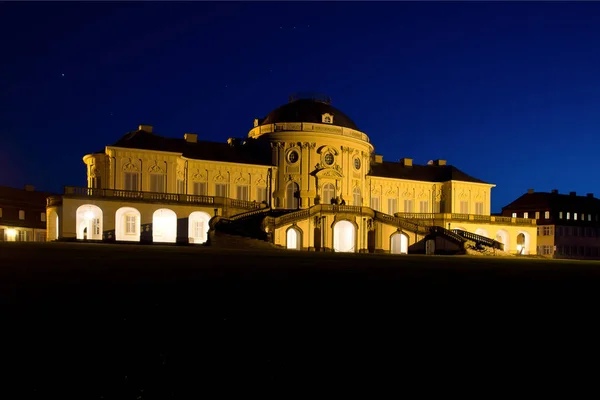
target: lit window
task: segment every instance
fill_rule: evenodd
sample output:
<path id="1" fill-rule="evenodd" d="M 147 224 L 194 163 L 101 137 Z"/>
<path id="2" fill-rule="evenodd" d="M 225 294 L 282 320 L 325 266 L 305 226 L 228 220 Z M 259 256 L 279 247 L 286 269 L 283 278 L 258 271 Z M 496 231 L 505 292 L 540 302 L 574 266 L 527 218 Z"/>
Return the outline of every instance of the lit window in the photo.
<path id="1" fill-rule="evenodd" d="M 43 213 L 43 211 L 40 215 L 41 219 L 42 222 L 46 222 L 46 213 Z"/>
<path id="2" fill-rule="evenodd" d="M 576 217 L 578 216 L 577 213 L 574 213 L 573 216 L 574 216 L 574 220 L 575 220 L 579 219 Z"/>
<path id="3" fill-rule="evenodd" d="M 227 197 L 227 184 L 215 184 L 215 196 L 220 197 Z"/>
<path id="4" fill-rule="evenodd" d="M 331 117 L 327 116 L 325 117 L 324 118 L 324 122 L 327 123 L 331 123 Z"/>
<path id="5" fill-rule="evenodd" d="M 194 182 L 193 186 L 195 195 L 207 195 L 207 186 L 206 182 Z"/>
<path id="6" fill-rule="evenodd" d="M 420 213 L 425 213 L 429 212 L 428 201 L 420 201 Z"/>
<path id="7" fill-rule="evenodd" d="M 512 213 L 512 218 L 516 218 L 517 217 L 517 213 Z"/>
<path id="8" fill-rule="evenodd" d="M 393 215 L 397 212 L 397 199 L 395 198 L 391 198 L 389 199 L 388 200 L 388 214 Z"/>
<path id="9" fill-rule="evenodd" d="M 257 202 L 261 203 L 263 202 L 267 202 L 267 188 L 265 187 L 257 187 L 256 190 L 256 198 Z"/>
<path id="10" fill-rule="evenodd" d="M 404 200 L 404 212 L 407 213 L 412 213 L 413 211 L 413 200 Z"/>
<path id="11" fill-rule="evenodd" d="M 165 193 L 166 174 L 150 174 L 150 191 L 153 192 L 161 193 Z"/>
<path id="12" fill-rule="evenodd" d="M 361 197 L 361 193 L 360 188 L 356 187 L 353 190 L 353 205 L 357 206 L 361 206 L 362 204 Z"/>
<path id="13" fill-rule="evenodd" d="M 463 214 L 468 214 L 469 212 L 469 206 L 468 201 L 460 201 L 460 213 Z"/>
<path id="14" fill-rule="evenodd" d="M 25 211 L 23 210 L 19 210 L 19 218 L 20 220 L 24 220 L 25 218 Z"/>
<path id="15" fill-rule="evenodd" d="M 523 217 L 524 218 L 528 218 L 528 212 L 524 212 Z"/>
<path id="16" fill-rule="evenodd" d="M 563 211 L 559 212 L 559 219 L 563 219 L 563 212 L 561 212 Z"/>
<path id="17" fill-rule="evenodd" d="M 139 190 L 139 178 L 138 180 L 139 174 L 136 172 L 125 172 L 124 175 L 124 190 L 135 191 Z"/>
<path id="18" fill-rule="evenodd" d="M 132 235 L 136 234 L 136 216 L 134 215 L 128 215 L 126 216 L 125 233 L 128 234 L 132 234 Z"/>
<path id="19" fill-rule="evenodd" d="M 177 193 L 182 194 L 186 193 L 185 192 L 185 181 L 183 180 L 177 180 Z"/>
<path id="20" fill-rule="evenodd" d="M 588 217 L 588 221 L 591 221 L 591 214 L 588 214 L 587 217 Z"/>
<path id="21" fill-rule="evenodd" d="M 475 204 L 476 208 L 475 213 L 478 215 L 483 215 L 484 213 L 484 206 L 483 202 L 476 202 Z"/>
<path id="22" fill-rule="evenodd" d="M 544 216 L 545 219 L 549 219 L 550 217 L 550 213 L 549 211 L 545 211 Z M 561 214 L 561 219 L 562 217 L 562 212 Z"/>
<path id="23" fill-rule="evenodd" d="M 379 197 L 372 197 L 371 200 L 371 208 L 374 210 L 379 211 Z"/>
<path id="24" fill-rule="evenodd" d="M 249 189 L 248 185 L 238 185 L 237 188 L 237 199 L 240 200 L 249 200 L 248 195 L 248 189 Z"/>
<path id="25" fill-rule="evenodd" d="M 566 215 L 566 219 L 569 220 L 570 220 L 570 212 L 567 212 Z"/>
<path id="26" fill-rule="evenodd" d="M 540 213 L 541 212 L 537 211 L 535 213 L 535 219 L 539 219 L 540 217 Z"/>

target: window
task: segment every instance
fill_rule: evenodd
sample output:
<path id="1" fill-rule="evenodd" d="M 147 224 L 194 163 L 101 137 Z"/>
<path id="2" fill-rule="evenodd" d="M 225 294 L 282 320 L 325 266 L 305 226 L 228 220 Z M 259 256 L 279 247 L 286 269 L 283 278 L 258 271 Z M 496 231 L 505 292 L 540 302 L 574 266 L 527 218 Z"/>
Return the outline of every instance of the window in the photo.
<path id="1" fill-rule="evenodd" d="M 528 218 L 528 212 L 524 212 L 523 217 L 524 218 Z"/>
<path id="2" fill-rule="evenodd" d="M 197 219 L 196 221 L 195 219 L 193 226 L 193 230 L 194 238 L 197 238 L 201 240 L 199 241 L 206 241 L 205 233 L 205 221 L 201 219 Z"/>
<path id="3" fill-rule="evenodd" d="M 330 183 L 323 185 L 323 204 L 331 204 L 331 200 L 336 197 L 335 189 L 334 185 Z"/>
<path id="4" fill-rule="evenodd" d="M 90 178 L 90 188 L 96 188 L 100 189 L 101 187 L 101 177 L 97 176 L 99 177 L 94 177 Z"/>
<path id="5" fill-rule="evenodd" d="M 124 190 L 135 191 L 139 190 L 139 178 L 138 180 L 139 174 L 136 172 L 125 172 L 124 175 Z"/>
<path id="6" fill-rule="evenodd" d="M 23 210 L 19 210 L 19 218 L 20 220 L 24 220 L 25 218 L 25 211 Z"/>
<path id="7" fill-rule="evenodd" d="M 436 201 L 436 212 L 441 213 L 445 212 L 445 201 L 443 200 L 439 200 L 441 201 Z"/>
<path id="8" fill-rule="evenodd" d="M 397 199 L 393 198 L 389 199 L 388 200 L 388 214 L 393 215 L 397 212 Z"/>
<path id="9" fill-rule="evenodd" d="M 249 200 L 249 198 L 248 193 L 249 189 L 248 185 L 238 185 L 237 188 L 237 199 L 240 200 Z"/>
<path id="10" fill-rule="evenodd" d="M 404 212 L 407 213 L 412 213 L 413 211 L 413 200 L 404 200 Z"/>
<path id="11" fill-rule="evenodd" d="M 593 220 L 591 218 L 591 214 L 588 214 L 587 217 L 588 217 L 588 221 L 589 221 Z"/>
<path id="12" fill-rule="evenodd" d="M 35 241 L 40 242 L 45 242 L 46 240 L 46 233 L 44 232 L 37 232 L 36 235 Z"/>
<path id="13" fill-rule="evenodd" d="M 325 124 L 326 123 L 331 123 L 331 117 L 329 116 L 325 116 L 323 120 Z"/>
<path id="14" fill-rule="evenodd" d="M 541 212 L 537 211 L 535 213 L 535 219 L 539 219 L 540 217 L 540 213 Z"/>
<path id="15" fill-rule="evenodd" d="M 18 241 L 21 242 L 29 241 L 29 233 L 28 231 L 18 230 Z"/>
<path id="16" fill-rule="evenodd" d="M 294 182 L 289 182 L 286 188 L 286 208 L 291 209 L 295 209 L 299 208 L 300 203 L 299 202 L 299 185 Z M 326 184 L 323 189 L 324 195 L 325 196 L 330 194 L 329 203 L 335 195 L 335 187 L 331 184 Z M 331 190 L 331 193 L 328 191 Z"/>
<path id="17" fill-rule="evenodd" d="M 361 206 L 362 204 L 361 193 L 360 188 L 356 187 L 353 190 L 353 205 L 357 206 Z"/>
<path id="18" fill-rule="evenodd" d="M 125 232 L 126 234 L 135 235 L 136 233 L 136 216 L 134 215 L 126 215 L 125 223 Z"/>
<path id="19" fill-rule="evenodd" d="M 40 215 L 41 220 L 42 222 L 46 222 L 46 213 L 42 212 Z"/>
<path id="20" fill-rule="evenodd" d="M 512 218 L 517 218 L 517 213 L 512 213 Z"/>
<path id="21" fill-rule="evenodd" d="M 566 215 L 566 219 L 569 220 L 570 220 L 570 212 L 567 212 Z"/>
<path id="22" fill-rule="evenodd" d="M 552 236 L 553 234 L 553 227 L 551 226 L 543 226 L 542 235 L 545 236 Z"/>
<path id="23" fill-rule="evenodd" d="M 559 219 L 563 219 L 563 213 L 561 210 L 559 213 Z"/>
<path id="24" fill-rule="evenodd" d="M 358 158 L 354 158 L 354 167 L 356 170 L 360 170 L 361 166 L 361 162 L 359 158 L 357 157 Z"/>
<path id="25" fill-rule="evenodd" d="M 193 193 L 196 195 L 207 195 L 207 186 L 206 182 L 194 182 L 193 185 Z"/>
<path id="26" fill-rule="evenodd" d="M 573 213 L 574 220 L 577 220 L 578 218 L 578 214 L 577 213 Z"/>
<path id="27" fill-rule="evenodd" d="M 380 201 L 379 197 L 372 197 L 371 200 L 371 208 L 374 210 L 379 211 L 379 203 L 380 205 L 379 199 Z"/>
<path id="28" fill-rule="evenodd" d="M 150 192 L 164 193 L 165 191 L 166 174 L 150 174 Z"/>
<path id="29" fill-rule="evenodd" d="M 476 202 L 475 205 L 476 208 L 475 213 L 478 215 L 483 215 L 484 213 L 484 206 L 483 202 Z"/>
<path id="30" fill-rule="evenodd" d="M 183 180 L 177 180 L 177 193 L 180 194 L 184 194 L 185 192 L 185 181 Z"/>
<path id="31" fill-rule="evenodd" d="M 298 152 L 294 150 L 292 150 L 292 151 L 288 153 L 288 159 L 289 163 L 293 164 L 297 162 L 299 158 Z"/>
<path id="32" fill-rule="evenodd" d="M 468 201 L 460 201 L 460 213 L 463 214 L 468 214 L 469 212 L 469 206 Z"/>
<path id="33" fill-rule="evenodd" d="M 215 196 L 220 197 L 227 197 L 227 184 L 215 184 Z"/>
<path id="34" fill-rule="evenodd" d="M 332 153 L 326 153 L 324 157 L 324 161 L 326 165 L 332 165 L 334 162 L 334 157 Z"/>
<path id="35" fill-rule="evenodd" d="M 261 203 L 263 202 L 267 202 L 267 188 L 265 187 L 257 187 L 256 190 L 256 198 L 257 202 Z"/>
<path id="36" fill-rule="evenodd" d="M 545 219 L 549 219 L 550 217 L 550 213 L 549 211 L 545 211 L 544 216 Z M 561 214 L 561 219 L 562 217 L 562 212 Z"/>
<path id="37" fill-rule="evenodd" d="M 428 201 L 420 201 L 419 204 L 419 212 L 422 213 L 427 213 L 430 211 L 428 205 Z"/>

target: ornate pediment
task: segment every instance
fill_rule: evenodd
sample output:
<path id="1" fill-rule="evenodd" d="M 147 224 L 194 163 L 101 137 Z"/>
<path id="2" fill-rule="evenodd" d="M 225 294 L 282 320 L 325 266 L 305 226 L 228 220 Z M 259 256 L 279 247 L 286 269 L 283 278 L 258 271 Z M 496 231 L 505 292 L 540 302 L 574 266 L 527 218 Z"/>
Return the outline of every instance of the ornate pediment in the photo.
<path id="1" fill-rule="evenodd" d="M 126 163 L 123 166 L 123 170 L 126 171 L 138 171 L 138 167 L 134 164 L 132 163 L 132 159 L 130 158 L 128 158 Z"/>
<path id="2" fill-rule="evenodd" d="M 215 176 L 214 180 L 217 182 L 222 182 L 226 180 L 226 179 L 219 171 L 218 175 Z"/>
<path id="3" fill-rule="evenodd" d="M 196 171 L 191 177 L 193 181 L 204 181 L 205 179 L 205 175 L 201 173 L 199 169 L 196 169 Z"/>
<path id="4" fill-rule="evenodd" d="M 154 160 L 154 165 L 152 165 L 148 168 L 148 172 L 153 173 L 157 173 L 164 174 L 164 169 L 159 165 L 157 160 Z"/>
<path id="5" fill-rule="evenodd" d="M 323 168 L 319 170 L 314 174 L 317 178 L 342 178 L 344 177 L 342 173 L 340 168 Z"/>
<path id="6" fill-rule="evenodd" d="M 262 175 L 262 173 L 256 181 L 255 180 L 255 185 L 260 186 L 266 185 L 266 182 Z"/>

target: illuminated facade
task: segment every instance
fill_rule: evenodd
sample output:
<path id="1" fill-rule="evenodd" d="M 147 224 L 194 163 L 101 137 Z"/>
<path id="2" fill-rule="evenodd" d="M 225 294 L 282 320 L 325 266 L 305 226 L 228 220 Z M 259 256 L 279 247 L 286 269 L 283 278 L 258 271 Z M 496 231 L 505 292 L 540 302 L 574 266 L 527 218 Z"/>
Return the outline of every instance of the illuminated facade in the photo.
<path id="1" fill-rule="evenodd" d="M 529 191 L 502 209 L 502 215 L 511 217 L 534 218 L 537 222 L 537 253 L 547 258 L 581 259 L 600 259 L 600 199 L 595 198 L 591 192 L 584 196 L 577 196 L 576 192 L 560 195 L 556 189 L 550 192 L 535 192 L 532 188 Z"/>
<path id="2" fill-rule="evenodd" d="M 54 193 L 35 191 L 34 187 L 30 185 L 26 185 L 24 189 L 0 186 L 0 242 L 32 242 L 30 241 L 42 242 L 46 241 L 46 199 Z"/>
<path id="3" fill-rule="evenodd" d="M 187 243 L 205 243 L 212 233 L 225 232 L 268 240 L 278 246 L 293 249 L 351 252 L 424 252 L 425 248 L 450 251 L 471 244 L 502 247 L 510 253 L 535 254 L 535 220 L 490 216 L 491 189 L 496 186 L 472 177 L 441 160 L 432 161 L 425 165 L 417 165 L 407 158 L 388 163 L 375 153 L 368 136 L 358 128 L 350 118 L 332 106 L 329 100 L 321 97 L 298 97 L 271 112 L 264 118 L 254 120 L 254 126 L 244 139 L 230 138 L 227 143 L 199 141 L 196 134 L 186 134 L 180 139 L 158 136 L 149 125 L 142 125 L 102 151 L 85 155 L 84 160 L 88 173 L 88 187 L 67 187 L 63 195 L 48 200 L 48 239 L 74 239 Z"/>

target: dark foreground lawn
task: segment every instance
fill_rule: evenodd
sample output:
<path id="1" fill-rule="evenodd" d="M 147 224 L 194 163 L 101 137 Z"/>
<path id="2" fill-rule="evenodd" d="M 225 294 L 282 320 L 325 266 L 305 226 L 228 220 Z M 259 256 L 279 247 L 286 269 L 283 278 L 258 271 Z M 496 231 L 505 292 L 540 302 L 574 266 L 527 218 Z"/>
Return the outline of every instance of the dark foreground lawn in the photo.
<path id="1" fill-rule="evenodd" d="M 146 399 L 215 397 L 241 391 L 251 395 L 276 391 L 280 397 L 289 398 L 308 386 L 323 384 L 346 389 L 365 384 L 377 387 L 384 385 L 405 389 L 423 379 L 419 391 L 436 387 L 445 378 L 457 385 L 486 381 L 494 391 L 522 381 L 531 383 L 535 375 L 547 382 L 556 375 L 595 362 L 595 345 L 600 339 L 596 327 L 600 314 L 600 263 L 471 257 L 362 255 L 287 252 L 231 251 L 189 247 L 64 244 L 14 244 L 0 244 L 0 301 L 2 325 L 3 398 L 113 398 Z"/>

